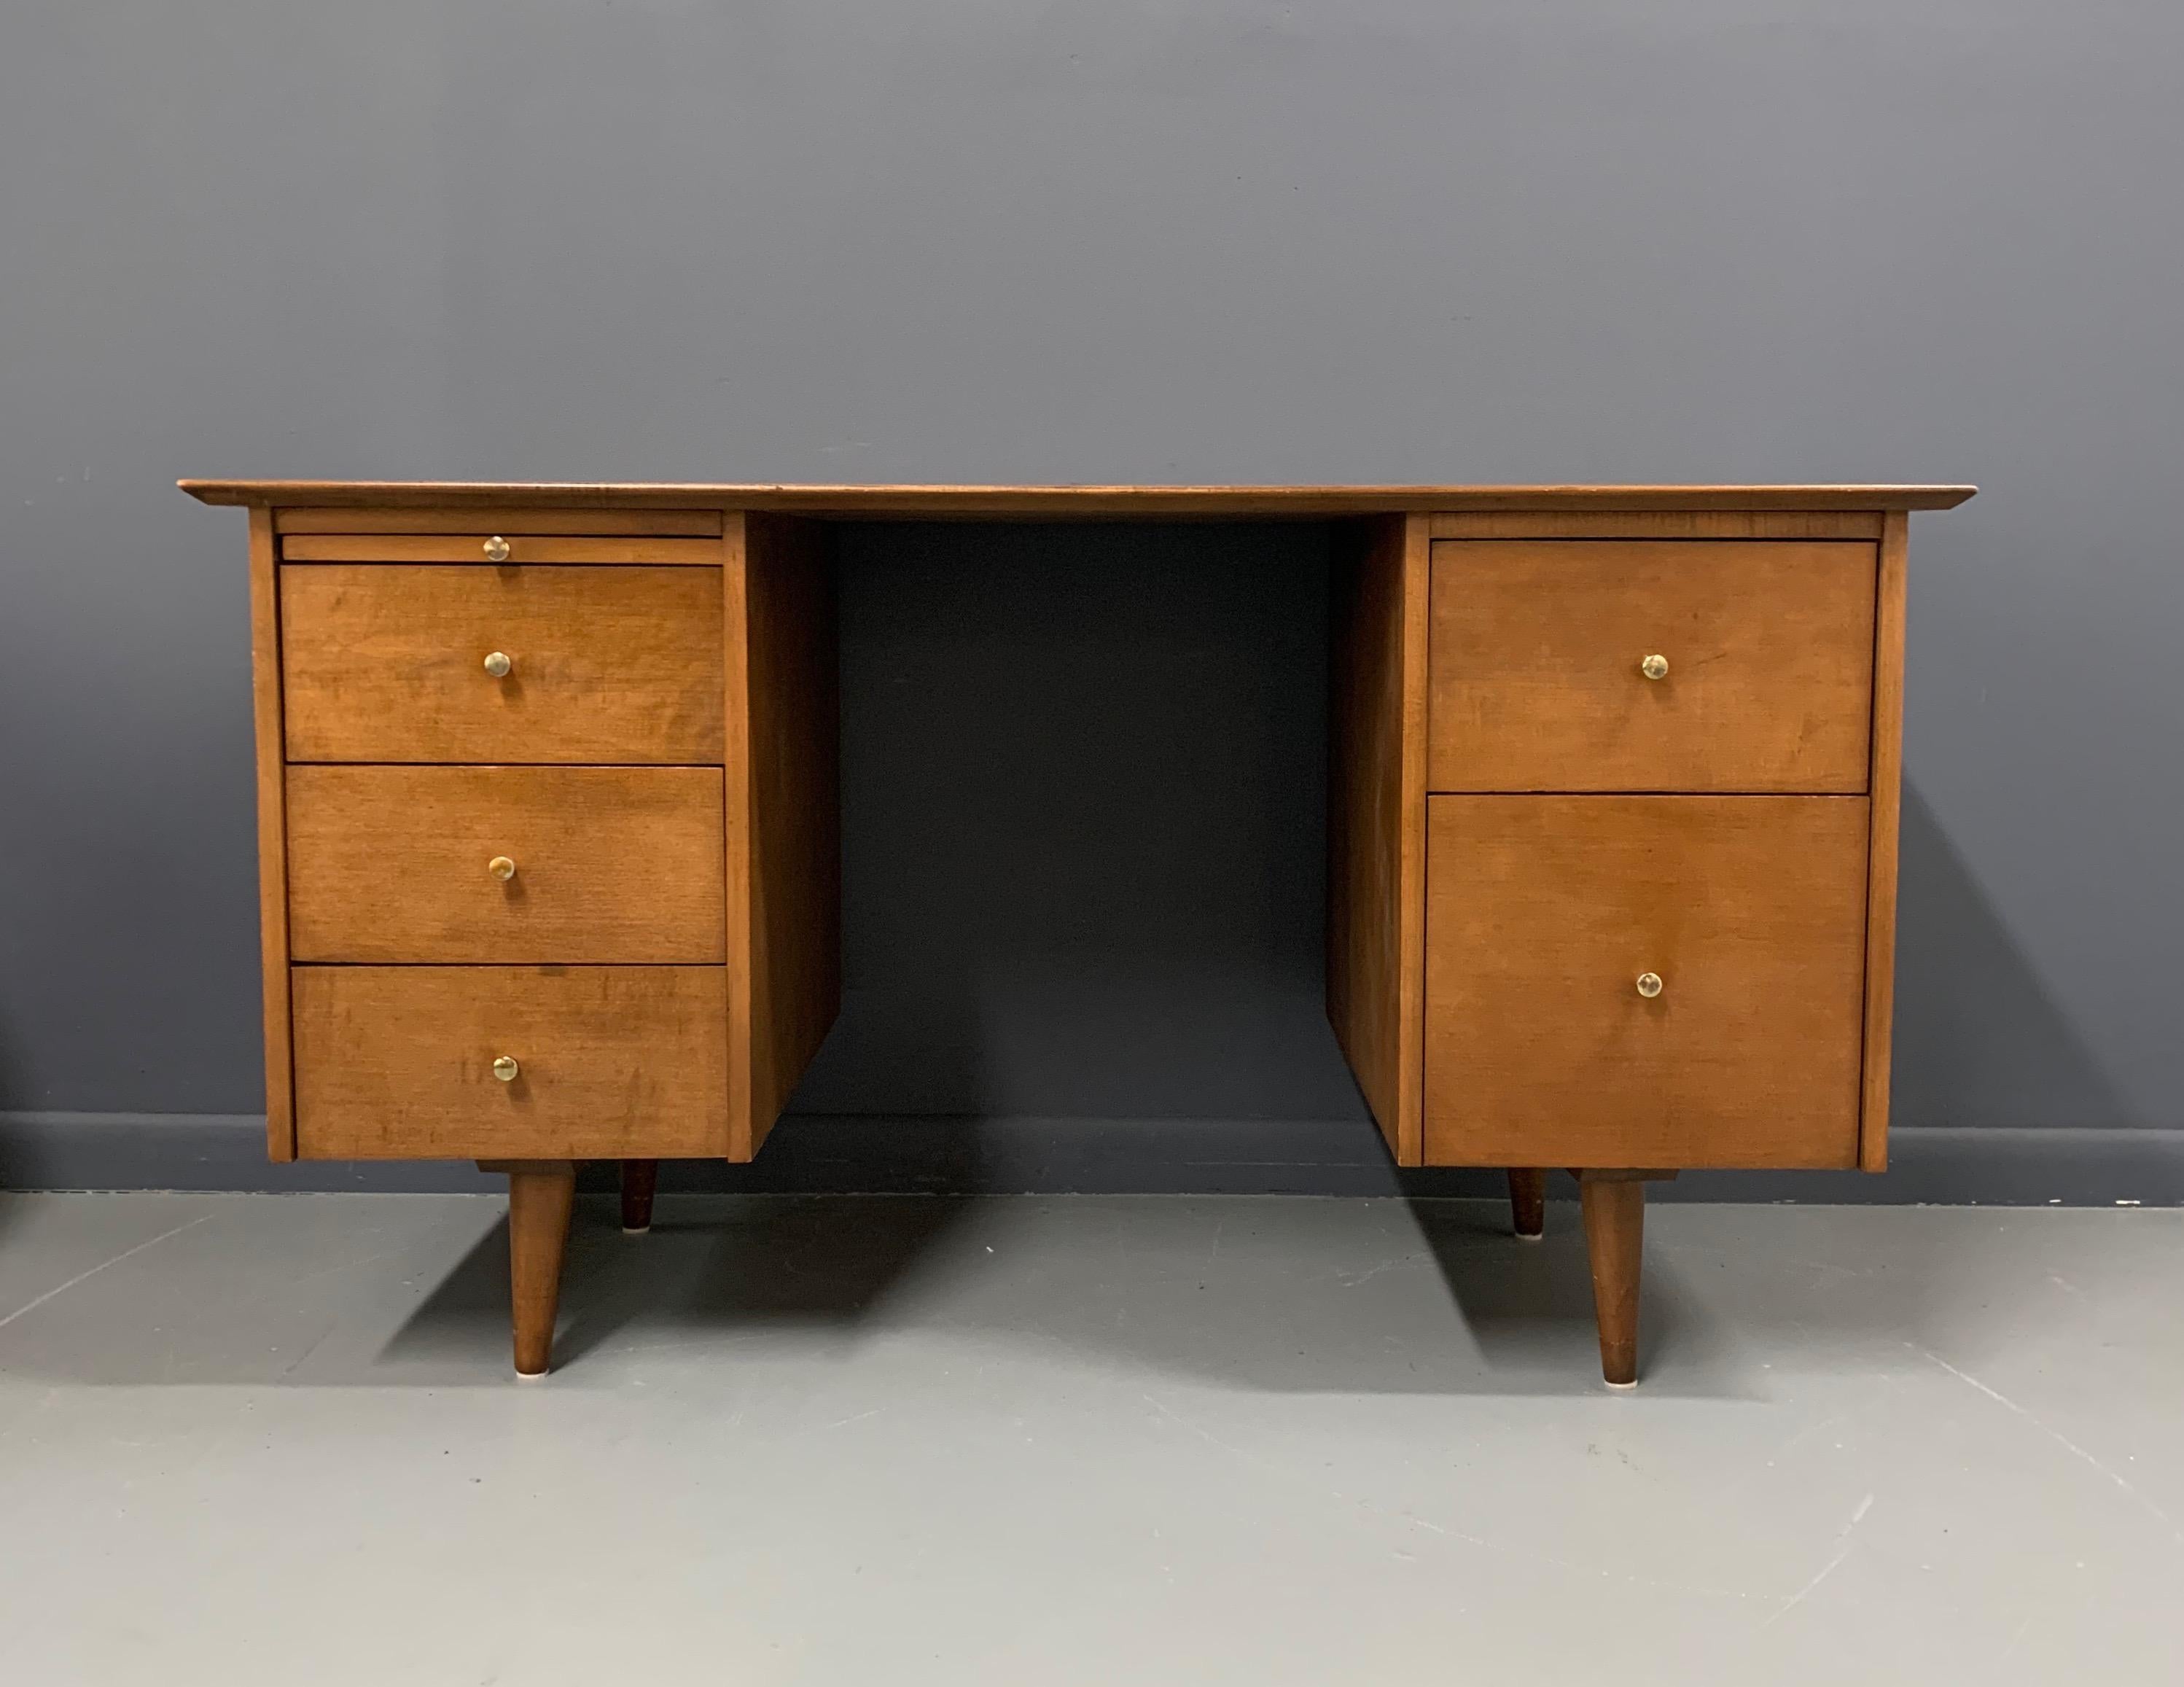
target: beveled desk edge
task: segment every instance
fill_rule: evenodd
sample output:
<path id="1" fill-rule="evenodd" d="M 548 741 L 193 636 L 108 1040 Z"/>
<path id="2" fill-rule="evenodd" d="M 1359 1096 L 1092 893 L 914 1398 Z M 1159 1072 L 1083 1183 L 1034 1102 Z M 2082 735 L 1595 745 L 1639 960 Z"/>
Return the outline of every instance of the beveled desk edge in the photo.
<path id="1" fill-rule="evenodd" d="M 630 507 L 739 509 L 828 516 L 1123 516 L 1308 515 L 1536 510 L 1644 511 L 1780 510 L 1903 511 L 1949 509 L 1975 495 L 1967 485 L 1110 486 L 1067 486 L 521 483 L 192 479 L 177 482 L 189 494 L 212 505 Z"/>

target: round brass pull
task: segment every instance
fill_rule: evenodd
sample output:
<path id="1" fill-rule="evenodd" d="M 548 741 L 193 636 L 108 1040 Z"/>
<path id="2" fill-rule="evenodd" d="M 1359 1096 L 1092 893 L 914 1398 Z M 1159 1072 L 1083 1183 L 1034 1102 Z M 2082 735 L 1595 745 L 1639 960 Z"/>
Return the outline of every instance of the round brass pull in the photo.
<path id="1" fill-rule="evenodd" d="M 1665 678 L 1669 671 L 1669 664 L 1665 656 L 1658 654 L 1650 654 L 1643 657 L 1640 665 L 1641 672 L 1647 680 L 1657 681 Z"/>
<path id="2" fill-rule="evenodd" d="M 504 855 L 496 855 L 490 860 L 487 869 L 493 877 L 504 882 L 513 878 L 517 871 L 516 866 L 513 859 Z"/>
<path id="3" fill-rule="evenodd" d="M 487 560 L 495 562 L 505 562 L 510 555 L 510 548 L 508 541 L 503 536 L 494 535 L 483 541 L 483 554 Z"/>
<path id="4" fill-rule="evenodd" d="M 1659 997 L 1664 987 L 1663 979 L 1656 973 L 1649 971 L 1640 973 L 1635 982 L 1637 990 L 1641 996 L 1649 999 Z"/>
<path id="5" fill-rule="evenodd" d="M 520 1070 L 518 1062 L 514 1057 L 504 1055 L 496 1058 L 493 1062 L 492 1070 L 494 1077 L 504 1083 L 511 1083 L 517 1077 Z"/>
<path id="6" fill-rule="evenodd" d="M 512 671 L 512 660 L 505 653 L 496 650 L 487 654 L 483 660 L 484 670 L 490 676 L 496 678 L 505 678 Z"/>

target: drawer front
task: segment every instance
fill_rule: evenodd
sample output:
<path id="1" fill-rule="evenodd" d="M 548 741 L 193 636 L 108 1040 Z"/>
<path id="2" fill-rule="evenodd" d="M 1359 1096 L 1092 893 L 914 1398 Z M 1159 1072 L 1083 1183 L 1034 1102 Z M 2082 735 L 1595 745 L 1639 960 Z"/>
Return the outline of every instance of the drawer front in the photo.
<path id="1" fill-rule="evenodd" d="M 298 533 L 283 537 L 281 544 L 283 562 L 351 562 L 382 564 L 470 563 L 500 565 L 554 564 L 718 566 L 722 561 L 722 545 L 716 539 L 643 535 L 513 534 L 481 532 L 463 533 Z"/>
<path id="2" fill-rule="evenodd" d="M 1430 587 L 1428 782 L 1431 791 L 1644 791 L 1861 793 L 1867 787 L 1878 560 L 1875 546 L 1859 542 L 1447 541 L 1433 545 Z M 1650 655 L 1664 659 L 1665 673 L 1649 678 L 1643 665 Z"/>
<path id="3" fill-rule="evenodd" d="M 722 579 L 719 569 L 286 565 L 279 571 L 287 755 L 292 761 L 719 764 L 723 760 Z M 504 676 L 488 671 L 487 659 L 497 653 L 509 658 Z"/>
<path id="4" fill-rule="evenodd" d="M 725 960 L 723 773 L 706 767 L 460 767 L 304 766 L 287 770 L 291 957 L 298 961 L 716 963 Z"/>
<path id="5" fill-rule="evenodd" d="M 469 508 L 423 505 L 281 507 L 273 510 L 274 531 L 282 536 L 433 535 L 464 540 L 471 548 L 455 560 L 470 560 L 482 554 L 485 542 L 494 536 L 653 537 L 722 537 L 724 528 L 723 512 L 718 509 L 526 508 L 484 505 Z"/>
<path id="6" fill-rule="evenodd" d="M 1426 1163 L 1518 1166 L 1850 1166 L 1858 1163 L 1869 804 L 1858 797 L 1435 796 L 1429 799 L 1424 1105 Z M 1658 994 L 1640 993 L 1644 973 L 1658 977 Z"/>
<path id="7" fill-rule="evenodd" d="M 577 967 L 298 966 L 291 972 L 298 1146 L 304 1158 L 707 1157 L 727 1153 L 727 971 L 719 967 Z M 496 1077 L 493 1062 L 504 1056 L 517 1063 L 511 1082 Z"/>

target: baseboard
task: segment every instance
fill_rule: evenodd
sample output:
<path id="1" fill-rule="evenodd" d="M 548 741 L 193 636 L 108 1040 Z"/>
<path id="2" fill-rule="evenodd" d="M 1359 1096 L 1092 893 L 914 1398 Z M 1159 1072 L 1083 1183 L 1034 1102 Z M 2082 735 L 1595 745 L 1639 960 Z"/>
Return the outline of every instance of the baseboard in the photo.
<path id="1" fill-rule="evenodd" d="M 484 1192 L 504 1187 L 505 1180 L 479 1172 L 470 1162 L 371 1162 L 324 1161 L 275 1164 L 266 1158 L 265 1121 L 262 1115 L 0 1111 L 0 1189 L 354 1192 Z"/>
<path id="2" fill-rule="evenodd" d="M 688 1161 L 663 1168 L 663 1189 L 782 1193 L 1095 1193 L 1499 1195 L 1502 1180 L 1491 1171 L 1399 1172 L 1390 1164 L 1371 1126 L 1360 1121 L 816 1116 L 784 1118 L 751 1166 Z M 1904 1127 L 1892 1134 L 1892 1171 L 1875 1176 L 1852 1172 L 1693 1172 L 1654 1189 L 1658 1199 L 1838 1204 L 2184 1205 L 2184 1129 Z M 466 1162 L 267 1162 L 260 1116 L 0 1111 L 0 1189 L 479 1192 L 501 1185 Z M 610 1187 L 610 1169 L 587 1174 L 593 1188 Z"/>

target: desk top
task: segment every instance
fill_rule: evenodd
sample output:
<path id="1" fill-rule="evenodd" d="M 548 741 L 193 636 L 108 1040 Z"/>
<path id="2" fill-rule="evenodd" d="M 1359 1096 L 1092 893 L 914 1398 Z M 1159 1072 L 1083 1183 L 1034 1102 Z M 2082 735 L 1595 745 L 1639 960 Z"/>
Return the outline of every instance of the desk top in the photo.
<path id="1" fill-rule="evenodd" d="M 1311 516 L 1421 511 L 1913 510 L 1950 509 L 1973 496 L 1975 487 L 1960 485 L 1112 486 L 935 486 L 739 484 L 551 484 L 273 480 L 183 480 L 181 487 L 206 504 L 220 505 L 719 509 L 779 510 L 816 515 L 879 517 L 1018 516 L 1022 517 Z"/>

